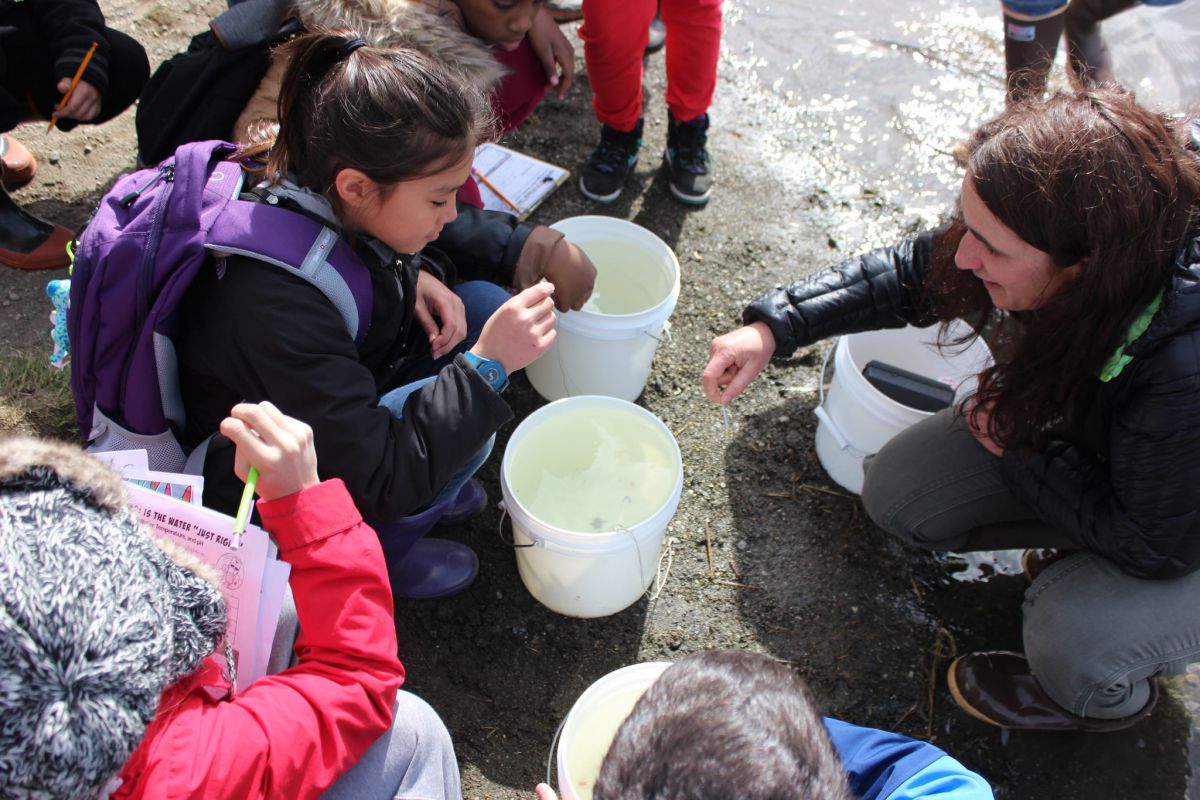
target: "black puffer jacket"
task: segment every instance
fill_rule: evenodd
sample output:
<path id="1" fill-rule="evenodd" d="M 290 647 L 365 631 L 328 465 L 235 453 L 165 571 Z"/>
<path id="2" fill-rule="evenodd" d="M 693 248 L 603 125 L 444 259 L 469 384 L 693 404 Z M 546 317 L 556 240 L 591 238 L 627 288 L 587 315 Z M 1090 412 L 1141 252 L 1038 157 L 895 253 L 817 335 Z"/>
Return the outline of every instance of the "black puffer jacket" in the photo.
<path id="1" fill-rule="evenodd" d="M 1200 238 L 1196 237 L 1180 252 L 1160 307 L 1145 332 L 1126 347 L 1125 354 L 1133 358 L 1113 380 L 1101 384 L 1096 411 L 1103 423 L 1106 443 L 1095 451 L 1079 444 L 1077 438 L 1054 440 L 1040 453 L 1006 452 L 1002 459 L 1008 485 L 1048 523 L 1071 535 L 1084 549 L 1104 555 L 1134 577 L 1173 578 L 1200 569 Z M 923 236 L 855 258 L 785 287 L 776 287 L 744 310 L 744 322 L 765 321 L 777 340 L 776 355 L 784 356 L 821 338 L 872 329 L 931 324 L 936 321 L 928 304 L 922 302 L 921 289 L 932 256 L 933 235 Z"/>

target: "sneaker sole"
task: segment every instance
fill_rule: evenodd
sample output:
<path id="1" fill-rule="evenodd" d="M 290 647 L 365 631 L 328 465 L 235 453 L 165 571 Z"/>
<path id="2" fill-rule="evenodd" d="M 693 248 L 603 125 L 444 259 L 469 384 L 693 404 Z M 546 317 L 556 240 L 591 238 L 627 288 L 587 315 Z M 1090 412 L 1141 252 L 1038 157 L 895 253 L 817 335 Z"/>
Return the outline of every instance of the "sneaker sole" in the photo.
<path id="1" fill-rule="evenodd" d="M 615 192 L 607 195 L 602 195 L 589 191 L 586 187 L 582 176 L 579 182 L 579 188 L 582 194 L 593 201 L 606 204 L 614 201 L 619 197 L 623 190 L 623 185 L 617 188 Z M 631 173 L 638 163 L 636 158 L 633 163 L 629 166 L 629 172 Z"/>
<path id="2" fill-rule="evenodd" d="M 712 186 L 701 195 L 686 193 L 670 180 L 670 172 L 671 168 L 670 155 L 669 151 L 664 151 L 662 167 L 667 173 L 669 189 L 673 197 L 682 202 L 691 205 L 702 205 L 707 203 L 710 197 L 712 190 Z"/>
<path id="3" fill-rule="evenodd" d="M 710 197 L 712 189 L 707 190 L 703 195 L 692 195 L 684 192 L 677 188 L 675 184 L 669 182 L 669 188 L 673 197 L 682 202 L 691 205 L 703 205 L 707 203 Z"/>

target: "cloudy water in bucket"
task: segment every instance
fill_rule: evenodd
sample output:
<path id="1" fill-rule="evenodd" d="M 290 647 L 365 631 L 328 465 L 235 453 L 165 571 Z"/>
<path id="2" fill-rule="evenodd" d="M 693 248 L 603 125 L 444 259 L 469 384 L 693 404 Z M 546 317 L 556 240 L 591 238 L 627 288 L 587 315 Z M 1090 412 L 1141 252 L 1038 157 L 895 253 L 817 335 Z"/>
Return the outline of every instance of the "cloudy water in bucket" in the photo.
<path id="1" fill-rule="evenodd" d="M 599 408 L 549 418 L 516 442 L 507 476 L 513 496 L 527 513 L 549 526 L 580 533 L 603 533 L 631 527 L 649 518 L 670 499 L 679 473 L 673 443 L 665 432 L 639 415 L 612 408 Z"/>
<path id="2" fill-rule="evenodd" d="M 596 267 L 597 275 L 592 295 L 584 306 L 584 310 L 609 315 L 634 314 L 649 310 L 664 300 L 672 290 L 672 275 L 652 253 L 634 244 L 617 240 L 590 240 L 575 242 L 588 256 Z"/>
<path id="3" fill-rule="evenodd" d="M 604 759 L 619 727 L 629 715 L 648 687 L 644 685 L 633 687 L 606 697 L 600 707 L 589 708 L 589 713 L 579 721 L 578 731 L 566 755 L 573 791 L 578 800 L 592 800 L 594 786 Z"/>

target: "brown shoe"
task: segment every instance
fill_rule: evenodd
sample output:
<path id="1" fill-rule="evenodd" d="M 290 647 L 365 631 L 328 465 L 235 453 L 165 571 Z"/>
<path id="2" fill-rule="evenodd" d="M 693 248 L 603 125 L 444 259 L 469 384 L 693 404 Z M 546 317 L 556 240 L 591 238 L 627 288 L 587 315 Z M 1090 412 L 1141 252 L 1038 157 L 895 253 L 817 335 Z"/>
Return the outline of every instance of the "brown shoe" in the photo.
<path id="1" fill-rule="evenodd" d="M 0 248 L 0 264 L 19 269 L 32 271 L 65 268 L 71 263 L 65 246 L 75 237 L 73 232 L 55 223 L 49 235 L 43 242 L 27 252 L 5 249 Z"/>
<path id="2" fill-rule="evenodd" d="M 956 659 L 949 667 L 947 676 L 949 688 L 955 701 L 964 711 L 985 722 L 1005 728 L 1046 731 L 1077 731 L 1108 732 L 1128 728 L 1149 714 L 1158 699 L 1157 685 L 1152 681 L 1150 700 L 1142 710 L 1132 716 L 1113 720 L 1079 717 L 1061 707 L 1046 695 L 1031 672 L 1027 661 L 1022 654 L 1008 651 L 991 651 L 966 654 Z"/>
<path id="3" fill-rule="evenodd" d="M 0 166 L 2 166 L 2 184 L 5 189 L 11 191 L 24 187 L 32 181 L 36 173 L 36 161 L 32 154 L 18 141 L 8 134 L 1 134 L 0 139 Z"/>
<path id="4" fill-rule="evenodd" d="M 1021 559 L 1021 563 L 1024 576 L 1029 583 L 1033 583 L 1040 574 L 1052 564 L 1078 552 L 1073 550 L 1059 550 L 1051 548 L 1033 548 L 1024 550 Z"/>

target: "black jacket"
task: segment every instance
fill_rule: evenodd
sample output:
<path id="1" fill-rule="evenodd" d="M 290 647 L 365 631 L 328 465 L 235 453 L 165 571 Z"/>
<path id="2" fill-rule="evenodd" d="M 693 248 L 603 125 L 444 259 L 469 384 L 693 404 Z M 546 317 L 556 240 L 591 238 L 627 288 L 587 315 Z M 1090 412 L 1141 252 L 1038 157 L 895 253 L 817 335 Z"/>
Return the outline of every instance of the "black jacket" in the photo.
<path id="1" fill-rule="evenodd" d="M 192 284 L 184 301 L 177 345 L 186 415 L 185 444 L 194 446 L 212 434 L 236 402 L 269 400 L 286 413 L 313 427 L 321 478 L 341 477 L 365 518 L 388 521 L 412 513 L 428 502 L 464 462 L 513 414 L 505 402 L 460 355 L 408 400 L 401 420 L 376 403 L 379 397 L 397 385 L 397 374 L 406 360 L 428 352 L 428 342 L 414 315 L 415 281 L 421 264 L 453 283 L 451 262 L 459 266 L 458 280 L 485 277 L 499 284 L 510 284 L 516 259 L 531 228 L 509 215 L 462 207 L 458 219 L 446 227 L 429 259 L 408 257 L 385 258 L 366 240 L 357 249 L 370 269 L 374 294 L 370 326 L 362 345 L 356 346 L 336 309 L 318 289 L 281 269 L 238 255 L 217 261 Z M 209 445 L 203 466 L 205 504 L 228 513 L 235 511 L 242 488 L 233 471 L 233 445 L 218 434 Z"/>
<path id="2" fill-rule="evenodd" d="M 1168 579 L 1200 569 L 1200 294 L 1200 238 L 1191 239 L 1177 259 L 1161 305 L 1147 330 L 1125 348 L 1133 359 L 1113 380 L 1101 384 L 1096 407 L 1107 440 L 1098 449 L 1084 446 L 1067 432 L 1038 453 L 1006 452 L 1002 459 L 1005 477 L 1013 492 L 1037 511 L 1042 520 L 1069 534 L 1082 548 L 1105 556 L 1133 576 Z M 871 329 L 932 324 L 935 319 L 929 306 L 922 302 L 921 289 L 931 259 L 933 236 L 925 233 L 912 240 L 857 257 L 786 287 L 778 286 L 745 309 L 744 322 L 765 321 L 777 342 L 776 355 L 783 356 L 825 337 Z"/>
<path id="3" fill-rule="evenodd" d="M 16 46 L 32 46 L 34 42 L 43 42 L 53 63 L 53 83 L 63 78 L 72 78 L 94 41 L 98 46 L 82 78 L 104 95 L 108 87 L 108 67 L 109 43 L 106 37 L 105 19 L 96 0 L 0 0 L 0 75 L 8 68 L 3 54 L 10 41 Z M 24 116 L 29 112 L 24 97 L 13 97 L 0 89 L 0 114 L 6 117 L 13 113 Z"/>

